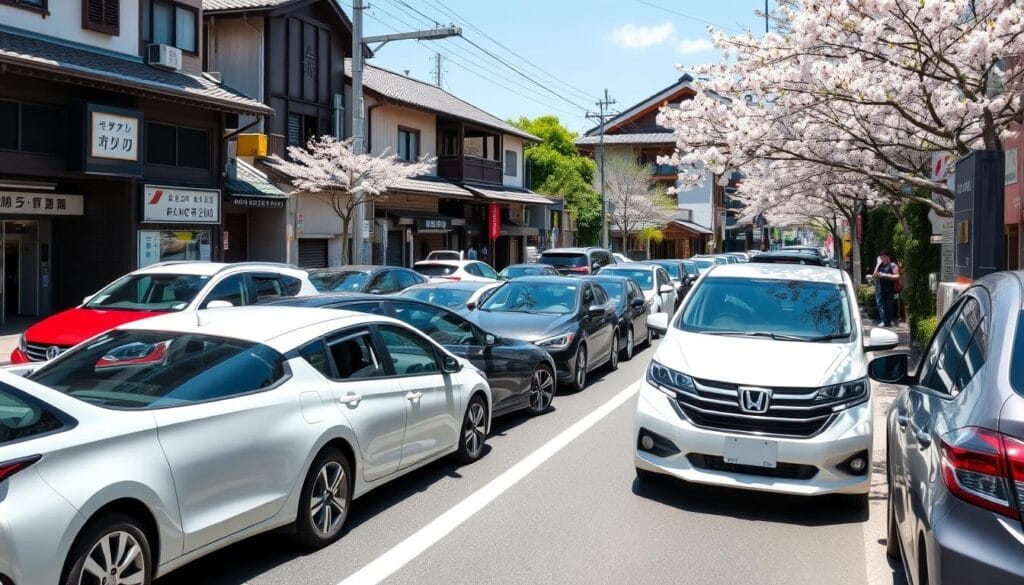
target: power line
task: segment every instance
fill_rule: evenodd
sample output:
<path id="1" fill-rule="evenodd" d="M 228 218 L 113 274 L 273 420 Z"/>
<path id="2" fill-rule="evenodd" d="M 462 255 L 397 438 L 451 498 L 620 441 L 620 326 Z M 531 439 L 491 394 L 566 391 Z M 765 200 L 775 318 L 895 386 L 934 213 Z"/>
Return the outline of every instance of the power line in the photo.
<path id="1" fill-rule="evenodd" d="M 656 4 L 647 0 L 634 0 L 635 2 L 672 14 L 697 22 L 725 30 L 729 30 L 743 34 L 745 31 L 732 27 L 721 26 L 698 17 Z"/>

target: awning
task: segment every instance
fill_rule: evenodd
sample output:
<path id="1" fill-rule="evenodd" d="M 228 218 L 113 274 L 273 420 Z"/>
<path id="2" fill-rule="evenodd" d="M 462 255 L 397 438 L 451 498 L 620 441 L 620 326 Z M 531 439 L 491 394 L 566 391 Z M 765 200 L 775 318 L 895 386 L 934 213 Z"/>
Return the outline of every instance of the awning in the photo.
<path id="1" fill-rule="evenodd" d="M 547 205 L 553 203 L 553 201 L 527 189 L 494 185 L 490 185 L 464 184 L 463 186 L 470 191 L 486 200 L 493 201 L 501 201 L 525 204 L 536 204 Z"/>
<path id="2" fill-rule="evenodd" d="M 241 160 L 233 159 L 232 163 L 235 168 L 234 176 L 229 176 L 226 181 L 225 188 L 226 199 L 233 204 L 246 207 L 261 208 L 284 208 L 288 199 L 288 195 L 270 182 L 267 176 L 252 166 Z"/>
<path id="3" fill-rule="evenodd" d="M 377 208 L 376 213 L 377 217 L 391 217 L 398 226 L 413 226 L 417 233 L 446 233 L 452 230 L 454 226 L 465 224 L 465 220 L 450 217 L 436 212 L 414 211 L 399 210 L 386 208 Z"/>
<path id="4" fill-rule="evenodd" d="M 442 178 L 433 176 L 420 176 L 401 180 L 399 184 L 389 190 L 389 193 L 410 193 L 430 195 L 439 197 L 471 200 L 475 197 L 471 192 Z"/>
<path id="5" fill-rule="evenodd" d="M 675 224 L 679 226 L 694 232 L 698 234 L 713 234 L 712 230 L 709 229 L 692 222 L 683 220 L 674 219 L 669 223 Z"/>

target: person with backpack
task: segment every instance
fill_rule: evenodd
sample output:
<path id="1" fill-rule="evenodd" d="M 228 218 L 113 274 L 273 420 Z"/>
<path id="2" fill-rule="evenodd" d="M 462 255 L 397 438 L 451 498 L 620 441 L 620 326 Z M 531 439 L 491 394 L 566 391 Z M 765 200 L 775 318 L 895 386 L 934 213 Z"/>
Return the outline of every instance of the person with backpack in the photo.
<path id="1" fill-rule="evenodd" d="M 894 299 L 898 287 L 901 283 L 899 266 L 892 260 L 888 250 L 882 250 L 879 255 L 873 275 L 873 280 L 875 287 L 876 304 L 879 312 L 879 319 L 884 327 L 892 327 L 894 318 Z"/>

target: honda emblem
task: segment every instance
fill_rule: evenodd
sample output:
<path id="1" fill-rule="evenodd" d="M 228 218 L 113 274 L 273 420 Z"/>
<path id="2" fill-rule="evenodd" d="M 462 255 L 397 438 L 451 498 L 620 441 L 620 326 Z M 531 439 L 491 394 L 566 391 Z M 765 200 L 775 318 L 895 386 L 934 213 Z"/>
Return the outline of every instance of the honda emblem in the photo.
<path id="1" fill-rule="evenodd" d="M 740 386 L 738 395 L 740 410 L 748 413 L 761 414 L 767 412 L 769 408 L 772 395 L 772 390 L 767 388 L 751 387 Z"/>

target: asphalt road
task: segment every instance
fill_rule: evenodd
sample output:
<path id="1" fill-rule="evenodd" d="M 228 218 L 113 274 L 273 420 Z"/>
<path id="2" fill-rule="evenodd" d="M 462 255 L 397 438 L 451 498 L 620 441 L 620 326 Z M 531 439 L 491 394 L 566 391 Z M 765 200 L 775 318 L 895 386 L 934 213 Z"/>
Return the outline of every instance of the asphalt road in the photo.
<path id="1" fill-rule="evenodd" d="M 900 583 L 884 556 L 885 518 L 884 460 L 881 435 L 876 438 L 876 473 L 869 515 L 843 511 L 832 498 L 801 498 L 701 487 L 668 480 L 650 485 L 636 483 L 632 458 L 632 421 L 636 398 L 630 388 L 643 374 L 653 350 L 648 349 L 613 372 L 596 372 L 584 392 L 556 397 L 554 411 L 537 418 L 514 415 L 495 421 L 487 455 L 475 464 L 464 467 L 442 460 L 354 501 L 345 537 L 328 548 L 310 554 L 276 533 L 260 536 L 208 556 L 160 580 L 160 585 L 301 584 L 305 585 L 406 584 L 441 583 L 505 584 L 686 583 L 855 585 Z M 892 389 L 876 388 L 880 430 L 882 412 L 891 399 Z"/>

